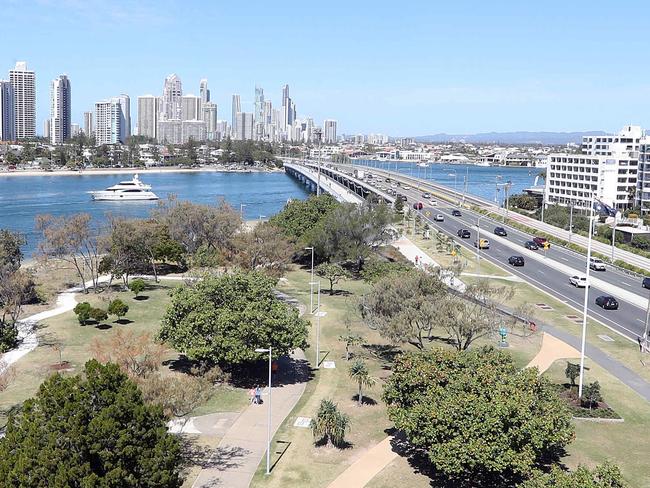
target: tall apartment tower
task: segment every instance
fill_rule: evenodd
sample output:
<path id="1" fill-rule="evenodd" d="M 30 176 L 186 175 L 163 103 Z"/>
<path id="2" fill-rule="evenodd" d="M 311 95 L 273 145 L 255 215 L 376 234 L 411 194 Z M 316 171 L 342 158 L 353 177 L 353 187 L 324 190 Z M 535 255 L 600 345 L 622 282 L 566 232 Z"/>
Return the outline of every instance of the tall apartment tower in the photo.
<path id="1" fill-rule="evenodd" d="M 123 121 L 122 122 L 122 131 L 120 139 L 124 144 L 131 135 L 131 121 L 130 102 L 130 98 L 127 94 L 122 94 L 117 97 L 119 99 L 121 108 Z"/>
<path id="2" fill-rule="evenodd" d="M 9 71 L 9 80 L 13 87 L 14 93 L 15 129 L 15 135 L 16 139 L 32 138 L 36 136 L 36 103 L 35 72 L 27 69 L 27 63 L 23 61 L 16 63 L 15 68 Z"/>
<path id="3" fill-rule="evenodd" d="M 210 91 L 208 87 L 208 80 L 206 79 L 201 79 L 200 82 L 199 92 L 200 92 L 201 103 L 204 104 L 210 102 Z"/>
<path id="4" fill-rule="evenodd" d="M 152 95 L 138 96 L 138 135 L 156 139 L 158 138 L 158 125 L 161 108 L 160 98 Z"/>
<path id="5" fill-rule="evenodd" d="M 89 111 L 85 111 L 87 112 L 84 112 L 84 133 L 87 137 L 91 137 L 93 133 L 93 113 Z"/>
<path id="6" fill-rule="evenodd" d="M 236 137 L 237 131 L 237 114 L 241 112 L 241 104 L 240 95 L 235 94 L 232 96 L 231 129 L 234 137 Z"/>
<path id="7" fill-rule="evenodd" d="M 251 140 L 253 137 L 253 114 L 251 113 L 238 112 L 236 115 L 236 119 L 237 127 L 235 133 L 235 140 Z"/>
<path id="8" fill-rule="evenodd" d="M 181 108 L 182 86 L 181 79 L 176 74 L 172 74 L 165 78 L 163 89 L 163 93 L 161 111 L 162 118 L 169 120 L 170 119 L 181 119 Z"/>
<path id="9" fill-rule="evenodd" d="M 0 80 L 0 141 L 12 141 L 16 139 L 15 134 L 15 120 L 14 97 L 14 92 L 13 87 L 9 81 Z"/>
<path id="10" fill-rule="evenodd" d="M 48 138 L 50 137 L 51 127 L 50 119 L 48 118 L 49 119 L 45 119 L 43 123 L 43 131 L 42 136 L 46 138 Z"/>
<path id="11" fill-rule="evenodd" d="M 181 120 L 202 120 L 202 108 L 201 98 L 191 94 L 181 96 Z"/>
<path id="12" fill-rule="evenodd" d="M 218 140 L 218 129 L 217 106 L 214 102 L 207 102 L 203 104 L 203 120 L 206 124 L 206 135 L 208 140 Z"/>
<path id="13" fill-rule="evenodd" d="M 71 87 L 69 79 L 66 75 L 60 75 L 51 82 L 50 101 L 50 131 L 49 136 L 51 144 L 56 145 L 62 144 L 72 136 L 71 117 Z"/>
<path id="14" fill-rule="evenodd" d="M 121 96 L 97 102 L 95 105 L 95 136 L 97 145 L 110 144 L 125 143 L 127 138 L 125 113 L 128 111 L 128 107 L 124 107 L 123 103 L 129 99 L 122 94 Z"/>
<path id="15" fill-rule="evenodd" d="M 336 143 L 337 139 L 337 121 L 330 119 L 325 119 L 323 125 L 323 141 L 327 144 L 331 144 Z"/>

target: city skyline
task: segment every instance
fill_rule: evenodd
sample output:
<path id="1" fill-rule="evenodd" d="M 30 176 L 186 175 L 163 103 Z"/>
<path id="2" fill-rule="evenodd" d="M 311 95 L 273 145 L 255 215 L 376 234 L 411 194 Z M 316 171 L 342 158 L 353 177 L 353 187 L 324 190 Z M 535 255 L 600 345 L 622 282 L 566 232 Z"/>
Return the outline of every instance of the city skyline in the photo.
<path id="1" fill-rule="evenodd" d="M 192 92 L 198 95 L 198 80 L 208 78 L 211 84 L 211 101 L 226 109 L 233 93 L 242 93 L 242 109 L 253 113 L 255 83 L 273 92 L 289 81 L 301 113 L 309 113 L 317 121 L 336 116 L 345 134 L 380 132 L 396 136 L 521 130 L 542 131 L 614 130 L 630 122 L 649 127 L 648 68 L 631 47 L 645 42 L 643 20 L 650 12 L 650 6 L 640 0 L 605 15 L 591 3 L 579 2 L 541 10 L 509 1 L 495 6 L 472 2 L 472 16 L 467 16 L 467 5 L 430 5 L 419 2 L 411 8 L 403 8 L 397 20 L 386 2 L 346 4 L 343 16 L 335 1 L 329 14 L 291 1 L 279 12 L 272 6 L 257 2 L 247 6 L 221 5 L 216 9 L 206 2 L 166 2 L 160 7 L 152 2 L 80 3 L 68 1 L 57 4 L 42 2 L 10 2 L 3 6 L 5 38 L 22 38 L 16 51 L 3 50 L 0 61 L 4 72 L 18 60 L 27 60 L 43 82 L 65 72 L 74 83 L 73 121 L 79 123 L 97 99 L 115 93 L 127 93 L 132 97 L 153 92 L 168 73 L 176 72 L 184 79 L 193 80 Z M 85 40 L 75 56 L 64 50 L 46 50 L 49 33 L 64 27 Z M 103 43 L 101 20 L 115 20 L 115 54 L 97 55 L 96 49 Z M 47 83 L 38 82 L 38 128 L 48 113 L 49 96 Z M 265 35 L 261 25 L 290 25 L 292 29 L 273 29 L 274 35 Z M 20 27 L 28 23 L 32 26 L 30 39 L 20 37 Z M 159 49 L 167 33 L 173 32 L 173 42 Z M 603 59 L 605 64 L 578 62 L 582 59 Z M 246 25 L 247 36 L 237 36 L 242 25 Z M 291 40 L 304 38 L 303 48 Z M 224 42 L 237 37 L 237 43 Z"/>

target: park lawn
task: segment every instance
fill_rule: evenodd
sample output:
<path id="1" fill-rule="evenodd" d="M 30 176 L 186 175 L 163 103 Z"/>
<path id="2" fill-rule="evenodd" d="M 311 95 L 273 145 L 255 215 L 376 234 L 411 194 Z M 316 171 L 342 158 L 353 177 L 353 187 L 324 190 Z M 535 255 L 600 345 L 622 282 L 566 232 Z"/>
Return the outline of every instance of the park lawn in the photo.
<path id="1" fill-rule="evenodd" d="M 650 408 L 647 402 L 605 370 L 587 358 L 585 362 L 585 383 L 598 381 L 601 386 L 601 391 L 604 401 L 624 419 L 624 423 L 604 423 L 574 420 L 576 428 L 576 439 L 567 448 L 568 456 L 562 460 L 571 470 L 581 464 L 592 467 L 608 459 L 620 467 L 622 474 L 631 486 L 639 488 L 650 487 L 650 471 L 648 467 L 648 452 L 650 452 L 650 438 L 647 434 L 650 423 Z M 544 374 L 554 382 L 563 384 L 568 381 L 565 376 L 566 360 L 558 360 Z"/>
<path id="2" fill-rule="evenodd" d="M 69 363 L 63 372 L 65 374 L 75 374 L 82 370 L 86 361 L 92 358 L 90 346 L 94 339 L 108 338 L 121 327 L 140 333 L 149 333 L 153 337 L 158 331 L 161 319 L 170 300 L 169 292 L 176 285 L 168 282 L 155 283 L 149 282 L 148 287 L 141 295 L 147 299 L 136 299 L 130 291 L 120 292 L 112 290 L 96 294 L 91 292 L 86 295 L 80 294 L 76 296 L 78 302 L 87 301 L 92 305 L 106 309 L 110 300 L 119 298 L 129 305 L 129 311 L 125 318 L 132 321 L 125 325 L 117 324 L 112 316 L 104 322 L 106 328 L 99 328 L 94 325 L 81 326 L 78 322 L 75 314 L 70 311 L 43 321 L 40 326 L 38 347 L 15 363 L 15 379 L 0 396 L 0 426 L 5 424 L 8 411 L 26 399 L 34 395 L 42 381 L 55 372 L 55 368 L 59 363 L 59 353 L 52 345 L 62 344 L 61 359 Z M 243 389 L 219 388 L 205 406 L 198 407 L 203 414 L 218 411 L 241 410 L 247 403 L 247 394 Z M 178 353 L 170 349 L 167 359 L 174 359 L 178 357 Z"/>
<path id="3" fill-rule="evenodd" d="M 561 328 L 575 337 L 581 337 L 582 322 L 582 313 L 533 286 L 526 283 L 516 282 L 512 283 L 516 294 L 507 305 L 511 308 L 527 303 L 532 304 L 543 302 L 553 308 L 547 311 L 536 307 L 534 320 Z M 641 354 L 637 344 L 623 337 L 595 320 L 589 319 L 587 330 L 587 342 L 606 352 L 613 358 L 619 361 L 638 374 L 647 381 L 650 381 L 650 367 L 647 363 L 649 358 Z M 598 335 L 608 335 L 613 341 L 604 341 Z M 567 315 L 573 315 L 578 317 L 578 322 L 567 318 Z M 469 277 L 462 277 L 465 282 L 472 282 L 476 279 Z"/>
<path id="4" fill-rule="evenodd" d="M 321 320 L 321 360 L 334 360 L 337 368 L 314 370 L 315 378 L 307 383 L 305 391 L 299 402 L 275 435 L 272 447 L 272 464 L 276 463 L 270 476 L 265 475 L 265 462 L 260 463 L 251 487 L 282 487 L 286 486 L 325 487 L 369 449 L 386 437 L 393 425 L 387 417 L 385 404 L 381 400 L 382 384 L 390 373 L 390 357 L 383 352 L 390 345 L 375 331 L 369 329 L 361 320 L 356 304 L 359 297 L 370 289 L 370 285 L 357 280 L 341 282 L 335 289 L 350 293 L 331 296 L 325 292 L 321 296 L 321 308 L 328 313 Z M 341 450 L 325 447 L 315 448 L 310 429 L 293 427 L 296 417 L 314 417 L 320 401 L 325 398 L 332 398 L 351 419 L 351 428 L 346 440 L 353 444 L 351 448 Z M 338 339 L 339 335 L 346 333 L 346 324 L 351 331 L 364 337 L 367 342 L 366 347 L 354 347 L 353 352 L 365 359 L 373 376 L 380 379 L 371 390 L 365 392 L 378 404 L 358 407 L 353 397 L 356 393 L 356 386 L 348 377 L 344 345 Z M 278 289 L 300 300 L 309 309 L 309 272 L 302 269 L 293 269 L 281 283 Z M 534 334 L 529 337 L 510 336 L 511 351 L 518 365 L 523 366 L 533 358 L 539 349 L 541 341 L 541 334 Z M 399 472 L 400 480 L 407 480 L 416 487 L 429 485 L 429 478 L 415 472 L 404 458 L 393 462 L 407 467 Z M 309 361 L 314 364 L 316 323 L 313 317 L 309 340 L 310 346 L 305 352 Z M 475 344 L 495 344 L 499 338 L 487 338 Z M 386 484 L 378 486 L 391 486 L 391 473 L 388 469 Z M 438 342 L 432 342 L 431 347 L 450 347 Z M 383 474 L 377 478 L 377 483 L 384 483 Z M 403 350 L 415 350 L 412 346 L 406 345 Z"/>

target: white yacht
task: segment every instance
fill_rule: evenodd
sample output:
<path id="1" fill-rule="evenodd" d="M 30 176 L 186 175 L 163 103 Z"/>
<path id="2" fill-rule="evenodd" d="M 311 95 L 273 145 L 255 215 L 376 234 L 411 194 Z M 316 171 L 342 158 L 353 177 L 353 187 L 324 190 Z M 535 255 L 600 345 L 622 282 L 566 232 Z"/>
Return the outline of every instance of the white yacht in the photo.
<path id="1" fill-rule="evenodd" d="M 102 201 L 122 201 L 145 200 L 156 200 L 160 198 L 151 191 L 151 186 L 143 183 L 139 180 L 139 177 L 136 173 L 131 181 L 123 181 L 104 190 L 100 191 L 93 191 L 89 192 L 92 196 L 93 200 Z"/>

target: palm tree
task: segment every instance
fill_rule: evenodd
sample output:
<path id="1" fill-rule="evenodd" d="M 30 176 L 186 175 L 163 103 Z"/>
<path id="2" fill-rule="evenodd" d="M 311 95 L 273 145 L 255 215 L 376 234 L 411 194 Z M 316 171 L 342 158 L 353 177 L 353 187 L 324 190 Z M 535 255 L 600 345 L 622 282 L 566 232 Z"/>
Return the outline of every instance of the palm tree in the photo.
<path id="1" fill-rule="evenodd" d="M 358 382 L 358 405 L 361 406 L 363 402 L 362 389 L 364 387 L 371 388 L 376 382 L 376 378 L 371 376 L 365 362 L 357 358 L 349 368 L 349 377 Z"/>
<path id="2" fill-rule="evenodd" d="M 326 445 L 342 446 L 344 443 L 345 434 L 350 425 L 350 420 L 349 416 L 339 411 L 336 404 L 331 399 L 322 399 L 318 412 L 315 418 L 311 420 L 310 427 L 311 427 L 313 436 L 319 440 L 325 440 Z"/>

